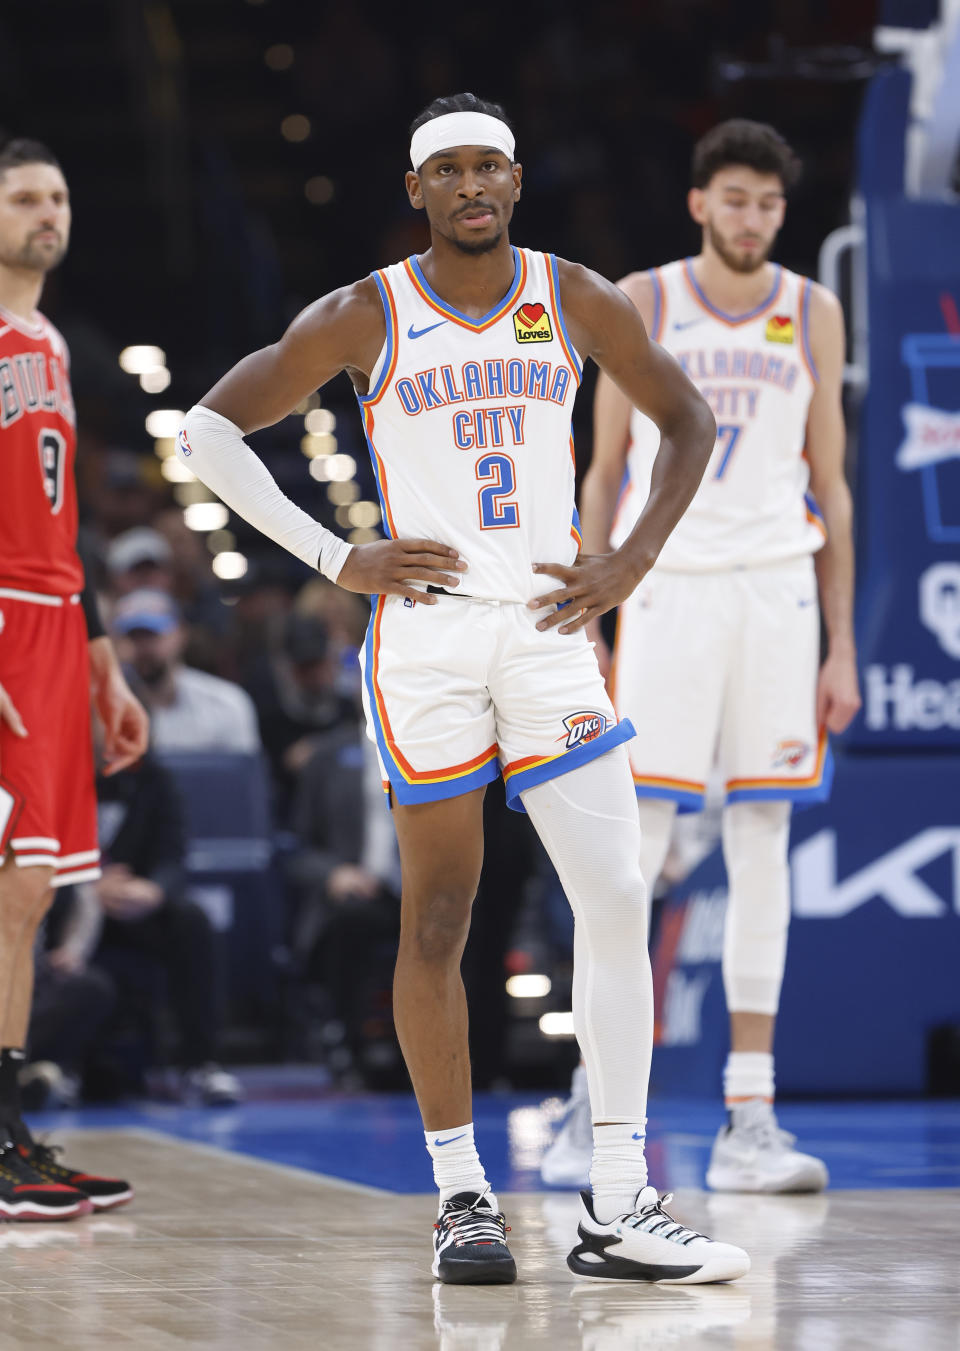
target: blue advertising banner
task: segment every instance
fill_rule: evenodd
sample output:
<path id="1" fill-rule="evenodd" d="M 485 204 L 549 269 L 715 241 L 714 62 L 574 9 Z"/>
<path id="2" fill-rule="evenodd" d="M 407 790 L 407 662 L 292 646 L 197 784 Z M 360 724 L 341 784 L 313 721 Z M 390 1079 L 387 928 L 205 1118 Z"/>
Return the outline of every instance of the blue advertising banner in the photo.
<path id="1" fill-rule="evenodd" d="M 924 1092 L 928 1040 L 936 1026 L 960 1023 L 960 786 L 952 757 L 839 757 L 832 801 L 795 815 L 791 841 L 792 917 L 786 973 L 776 1037 L 777 1091 L 808 1095 Z M 655 1091 L 696 1096 L 717 1095 L 729 1039 L 720 965 L 727 892 L 719 848 L 699 866 L 666 904 L 653 951 L 657 1025 L 652 1084 Z"/>
<path id="2" fill-rule="evenodd" d="M 865 103 L 861 133 L 860 176 L 867 209 L 868 291 L 870 332 L 869 387 L 864 406 L 857 483 L 858 553 L 857 633 L 865 706 L 845 741 L 849 747 L 935 749 L 960 747 L 960 247 L 960 205 L 906 199 L 902 192 L 902 172 L 892 175 L 890 163 L 901 163 L 909 77 L 902 71 L 885 71 L 875 78 Z"/>

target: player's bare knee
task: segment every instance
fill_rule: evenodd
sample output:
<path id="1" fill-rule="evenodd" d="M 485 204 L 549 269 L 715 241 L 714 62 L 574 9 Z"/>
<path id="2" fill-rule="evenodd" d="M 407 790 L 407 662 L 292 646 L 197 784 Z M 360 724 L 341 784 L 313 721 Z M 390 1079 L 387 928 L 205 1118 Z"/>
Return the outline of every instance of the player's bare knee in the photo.
<path id="1" fill-rule="evenodd" d="M 418 960 L 442 965 L 454 961 L 459 962 L 468 935 L 474 891 L 450 887 L 435 893 L 419 908 L 405 936 Z"/>
<path id="2" fill-rule="evenodd" d="M 0 872 L 0 911 L 5 919 L 21 923 L 35 915 L 38 922 L 52 897 L 51 891 L 54 869 L 47 867 L 18 867 L 9 855 Z"/>

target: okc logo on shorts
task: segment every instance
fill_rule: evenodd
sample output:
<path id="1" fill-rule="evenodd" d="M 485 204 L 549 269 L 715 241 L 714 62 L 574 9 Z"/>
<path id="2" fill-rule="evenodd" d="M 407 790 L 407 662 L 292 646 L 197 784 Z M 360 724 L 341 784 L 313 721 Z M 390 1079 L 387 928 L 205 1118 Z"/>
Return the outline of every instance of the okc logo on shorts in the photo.
<path id="1" fill-rule="evenodd" d="M 177 439 L 179 448 L 182 454 L 187 457 L 192 456 L 192 450 L 186 436 L 185 430 L 181 428 Z"/>
<path id="2" fill-rule="evenodd" d="M 786 739 L 778 742 L 773 757 L 772 764 L 774 768 L 780 767 L 797 768 L 809 754 L 810 746 L 804 741 L 797 739 Z"/>
<path id="3" fill-rule="evenodd" d="M 580 711 L 564 718 L 563 722 L 566 730 L 566 737 L 561 736 L 556 740 L 564 740 L 567 750 L 592 741 L 603 734 L 607 725 L 606 716 L 594 711 Z"/>
<path id="4" fill-rule="evenodd" d="M 543 304 L 527 302 L 518 309 L 513 315 L 516 339 L 520 344 L 534 341 L 551 341 L 553 337 L 550 319 Z"/>

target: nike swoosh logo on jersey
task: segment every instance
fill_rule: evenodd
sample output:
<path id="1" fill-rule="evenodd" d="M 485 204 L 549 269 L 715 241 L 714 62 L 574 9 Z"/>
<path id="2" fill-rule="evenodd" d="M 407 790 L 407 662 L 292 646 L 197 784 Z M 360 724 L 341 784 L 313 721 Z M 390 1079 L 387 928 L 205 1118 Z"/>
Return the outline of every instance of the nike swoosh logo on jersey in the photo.
<path id="1" fill-rule="evenodd" d="M 415 330 L 412 323 L 408 329 L 407 336 L 411 339 L 417 339 L 432 331 L 448 321 L 444 320 L 419 330 Z"/>
<path id="2" fill-rule="evenodd" d="M 673 327 L 676 330 L 684 330 L 703 322 L 703 316 L 698 316 L 690 320 L 681 322 L 678 321 L 674 322 Z"/>
<path id="3" fill-rule="evenodd" d="M 433 1143 L 435 1146 L 440 1147 L 456 1141 L 463 1138 L 466 1138 L 466 1131 L 458 1136 L 442 1141 L 436 1137 Z"/>

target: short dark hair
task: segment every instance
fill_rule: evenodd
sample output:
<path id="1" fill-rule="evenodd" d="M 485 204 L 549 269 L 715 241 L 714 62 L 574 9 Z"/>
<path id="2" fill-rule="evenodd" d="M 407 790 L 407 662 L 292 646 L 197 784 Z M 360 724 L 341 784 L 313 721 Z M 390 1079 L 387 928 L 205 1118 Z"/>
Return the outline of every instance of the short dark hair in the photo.
<path id="1" fill-rule="evenodd" d="M 706 188 L 717 171 L 731 165 L 744 165 L 760 173 L 778 175 L 786 192 L 795 185 L 801 175 L 801 162 L 783 136 L 771 125 L 746 119 L 731 119 L 714 127 L 696 143 L 693 153 L 691 179 L 693 188 Z"/>
<path id="2" fill-rule="evenodd" d="M 49 148 L 39 141 L 26 138 L 12 138 L 0 145 L 0 179 L 10 169 L 33 163 L 43 163 L 51 165 L 62 171 L 61 165 Z"/>
<path id="3" fill-rule="evenodd" d="M 472 93 L 466 92 L 458 94 L 439 97 L 433 100 L 412 122 L 410 128 L 410 136 L 421 126 L 438 117 L 457 112 L 471 112 L 484 114 L 502 120 L 512 131 L 513 127 L 503 107 L 496 103 L 482 99 Z"/>

